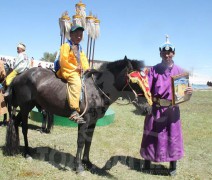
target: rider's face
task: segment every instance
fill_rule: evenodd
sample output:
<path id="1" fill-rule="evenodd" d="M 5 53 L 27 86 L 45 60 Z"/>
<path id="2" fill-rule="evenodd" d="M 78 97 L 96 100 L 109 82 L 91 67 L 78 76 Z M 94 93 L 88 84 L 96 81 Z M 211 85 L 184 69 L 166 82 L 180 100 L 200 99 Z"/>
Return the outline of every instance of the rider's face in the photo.
<path id="1" fill-rule="evenodd" d="M 23 49 L 19 47 L 17 47 L 17 53 L 19 53 L 23 52 Z"/>
<path id="2" fill-rule="evenodd" d="M 77 29 L 76 31 L 70 33 L 70 35 L 71 39 L 74 44 L 79 44 L 82 39 L 83 35 L 83 31 L 81 29 Z"/>

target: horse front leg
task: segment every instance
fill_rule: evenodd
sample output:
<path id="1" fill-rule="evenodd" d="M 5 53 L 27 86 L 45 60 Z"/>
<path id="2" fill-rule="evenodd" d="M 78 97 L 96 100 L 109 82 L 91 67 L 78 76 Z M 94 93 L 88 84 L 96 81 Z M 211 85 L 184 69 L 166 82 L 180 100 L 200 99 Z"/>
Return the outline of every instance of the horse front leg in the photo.
<path id="1" fill-rule="evenodd" d="M 93 165 L 90 161 L 89 157 L 90 149 L 92 141 L 93 135 L 96 125 L 97 124 L 93 124 L 89 126 L 87 131 L 85 141 L 85 145 L 84 152 L 82 160 L 83 164 L 85 164 L 85 166 L 89 169 L 91 169 Z"/>
<path id="2" fill-rule="evenodd" d="M 76 167 L 76 172 L 79 173 L 84 171 L 84 168 L 82 164 L 82 154 L 83 148 L 85 144 L 85 135 L 87 128 L 87 124 L 86 126 L 87 122 L 86 124 L 79 124 L 78 127 L 78 133 L 77 146 L 77 150 L 75 163 Z"/>

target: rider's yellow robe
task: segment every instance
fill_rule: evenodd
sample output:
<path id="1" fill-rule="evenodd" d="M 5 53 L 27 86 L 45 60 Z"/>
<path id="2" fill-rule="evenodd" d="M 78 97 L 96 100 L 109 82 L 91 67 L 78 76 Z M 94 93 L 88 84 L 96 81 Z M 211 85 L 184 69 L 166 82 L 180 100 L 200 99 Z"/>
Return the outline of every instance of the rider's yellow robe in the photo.
<path id="1" fill-rule="evenodd" d="M 82 51 L 78 54 L 80 54 L 80 61 L 78 64 L 77 59 L 77 58 L 74 53 L 71 49 L 69 44 L 67 43 L 66 43 L 62 45 L 60 51 L 60 68 L 57 73 L 57 76 L 64 79 L 68 81 L 67 92 L 68 100 L 70 108 L 77 110 L 78 112 L 80 111 L 79 106 L 80 97 L 81 87 L 81 79 L 80 74 L 77 70 L 77 67 L 80 62 L 81 68 L 82 66 L 83 71 L 87 71 L 85 70 L 89 69 L 89 65 L 88 60 L 84 52 Z"/>

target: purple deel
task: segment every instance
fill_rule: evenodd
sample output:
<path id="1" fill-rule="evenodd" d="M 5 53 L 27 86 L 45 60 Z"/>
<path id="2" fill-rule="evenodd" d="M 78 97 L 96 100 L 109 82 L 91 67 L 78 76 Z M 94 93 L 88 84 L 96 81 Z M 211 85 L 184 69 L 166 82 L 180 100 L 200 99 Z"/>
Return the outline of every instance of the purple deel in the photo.
<path id="1" fill-rule="evenodd" d="M 152 113 L 151 115 L 147 115 L 145 119 L 144 126 L 143 137 L 140 152 L 142 157 L 146 160 L 157 162 L 167 162 L 179 160 L 184 155 L 183 142 L 180 114 L 179 106 L 165 107 L 157 107 L 153 103 Z M 151 91 L 153 97 L 157 97 L 163 99 L 172 100 L 171 80 L 171 76 L 177 75 L 183 73 L 183 69 L 178 66 L 174 65 L 173 64 L 172 68 L 167 67 L 162 63 L 160 63 L 150 69 L 149 74 L 149 84 Z"/>

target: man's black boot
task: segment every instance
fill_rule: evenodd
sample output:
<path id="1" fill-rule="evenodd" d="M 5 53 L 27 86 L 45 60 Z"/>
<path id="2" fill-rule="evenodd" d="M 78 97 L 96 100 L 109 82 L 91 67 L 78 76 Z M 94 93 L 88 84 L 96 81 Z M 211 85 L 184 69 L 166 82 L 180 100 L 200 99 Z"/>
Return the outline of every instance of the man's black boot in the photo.
<path id="1" fill-rule="evenodd" d="M 175 176 L 176 174 L 176 167 L 177 161 L 171 161 L 170 164 L 169 172 L 170 176 Z"/>

